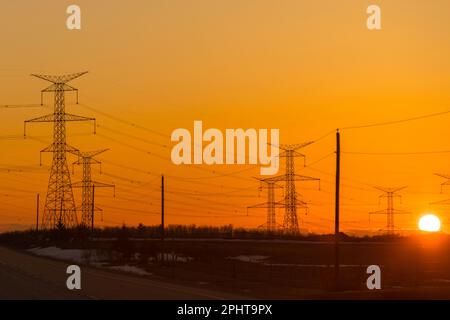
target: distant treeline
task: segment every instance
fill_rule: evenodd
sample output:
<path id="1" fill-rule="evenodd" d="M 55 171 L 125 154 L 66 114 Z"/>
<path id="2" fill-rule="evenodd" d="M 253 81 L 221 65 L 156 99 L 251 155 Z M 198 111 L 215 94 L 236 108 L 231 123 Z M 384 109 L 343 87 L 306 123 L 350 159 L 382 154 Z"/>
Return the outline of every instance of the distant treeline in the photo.
<path id="1" fill-rule="evenodd" d="M 134 227 L 124 225 L 120 227 L 111 227 L 97 228 L 92 231 L 88 228 L 79 227 L 72 229 L 66 229 L 62 228 L 54 230 L 45 230 L 37 231 L 33 230 L 8 232 L 0 234 L 0 242 L 7 243 L 26 243 L 33 242 L 37 239 L 46 242 L 69 241 L 100 239 L 161 239 L 162 235 L 161 226 L 147 226 L 140 224 Z M 334 234 L 288 234 L 281 232 L 269 232 L 263 229 L 254 229 L 236 228 L 231 225 L 217 226 L 175 225 L 170 225 L 165 228 L 164 233 L 165 239 L 231 239 L 254 240 L 286 240 L 309 241 L 334 241 Z M 340 238 L 341 241 L 352 241 L 356 242 L 369 241 L 395 241 L 403 238 L 396 235 L 392 236 L 386 235 L 356 237 L 341 233 Z"/>

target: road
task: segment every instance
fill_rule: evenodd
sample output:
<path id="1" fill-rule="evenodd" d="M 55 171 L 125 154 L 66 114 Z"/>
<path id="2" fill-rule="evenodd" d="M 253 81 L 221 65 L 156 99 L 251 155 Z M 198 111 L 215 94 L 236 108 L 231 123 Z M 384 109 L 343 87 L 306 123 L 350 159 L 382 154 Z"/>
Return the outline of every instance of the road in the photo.
<path id="1" fill-rule="evenodd" d="M 181 299 L 242 299 L 243 297 L 235 296 L 231 294 L 221 293 L 203 289 L 165 283 L 161 281 L 110 272 L 83 266 L 81 267 L 82 281 L 82 290 L 69 291 L 66 286 L 66 268 L 72 263 L 59 261 L 38 257 L 8 249 L 0 246 L 0 299 L 132 299 L 145 300 L 162 299 L 166 300 Z"/>

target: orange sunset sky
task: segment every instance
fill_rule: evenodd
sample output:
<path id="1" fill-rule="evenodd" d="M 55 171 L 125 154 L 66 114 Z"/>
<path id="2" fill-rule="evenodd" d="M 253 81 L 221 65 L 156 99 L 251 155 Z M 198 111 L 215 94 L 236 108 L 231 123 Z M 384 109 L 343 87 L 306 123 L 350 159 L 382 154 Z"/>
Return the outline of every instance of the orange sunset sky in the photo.
<path id="1" fill-rule="evenodd" d="M 101 175 L 97 166 L 93 171 L 95 180 L 116 184 L 116 199 L 109 189 L 96 191 L 96 202 L 105 212 L 97 217 L 98 225 L 135 225 L 140 222 L 147 225 L 159 223 L 159 182 L 161 173 L 166 174 L 167 224 L 232 225 L 253 228 L 266 222 L 266 209 L 248 211 L 245 207 L 266 201 L 265 190 L 259 191 L 259 166 L 175 166 L 170 162 L 171 132 L 179 127 L 192 130 L 193 120 L 202 120 L 205 128 L 279 128 L 281 143 L 298 143 L 316 139 L 337 128 L 409 118 L 450 109 L 450 3 L 445 0 L 398 0 L 394 1 L 330 0 L 190 0 L 70 1 L 50 0 L 30 1 L 19 0 L 0 2 L 0 104 L 39 104 L 40 90 L 47 86 L 46 82 L 30 77 L 30 73 L 57 74 L 88 70 L 89 74 L 71 83 L 80 90 L 80 105 L 74 105 L 74 95 L 67 94 L 67 112 L 96 118 L 99 126 L 95 136 L 89 123 L 68 124 L 68 143 L 82 150 L 111 149 L 97 158 L 103 162 Z M 450 153 L 395 155 L 363 155 L 344 152 L 407 153 L 450 150 L 450 114 L 387 126 L 342 131 L 342 231 L 369 233 L 385 227 L 386 216 L 369 217 L 368 212 L 384 209 L 373 186 L 408 186 L 396 207 L 412 214 L 396 216 L 396 227 L 406 230 L 416 229 L 418 217 L 426 212 L 434 212 L 441 218 L 444 231 L 449 231 L 450 206 L 436 206 L 429 203 L 450 199 L 450 188 L 441 193 L 440 185 L 444 180 L 433 173 L 450 173 Z M 51 142 L 52 128 L 51 124 L 33 124 L 28 127 L 29 139 L 22 139 L 23 121 L 52 112 L 52 96 L 46 96 L 44 108 L 0 108 L 0 230 L 28 228 L 35 223 L 36 193 L 40 193 L 43 205 L 52 155 L 43 153 L 43 166 L 39 167 L 39 151 Z M 311 166 L 303 168 L 303 160 L 297 159 L 297 173 L 321 178 L 321 191 L 314 182 L 299 182 L 296 189 L 311 206 L 308 215 L 299 212 L 301 231 L 330 232 L 334 231 L 334 136 L 330 135 L 302 150 Z M 74 2 L 82 8 L 82 31 L 70 31 L 65 28 L 66 8 Z M 366 6 L 376 3 L 382 9 L 382 31 L 369 31 L 366 26 Z M 77 167 L 71 181 L 79 181 L 81 170 Z M 284 210 L 278 209 L 277 220 L 282 223 Z M 77 204 L 81 202 L 80 190 L 74 190 Z M 69 155 L 69 164 L 77 159 Z"/>

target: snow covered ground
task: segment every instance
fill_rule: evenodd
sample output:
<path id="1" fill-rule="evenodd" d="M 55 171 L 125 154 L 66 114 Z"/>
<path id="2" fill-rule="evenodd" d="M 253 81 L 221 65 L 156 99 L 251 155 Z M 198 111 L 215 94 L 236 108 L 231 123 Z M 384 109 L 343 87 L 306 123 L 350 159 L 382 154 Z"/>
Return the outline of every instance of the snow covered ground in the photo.
<path id="1" fill-rule="evenodd" d="M 70 249 L 61 249 L 57 247 L 50 247 L 42 248 L 38 247 L 27 250 L 27 251 L 37 255 L 42 256 L 49 257 L 82 264 L 83 263 L 98 263 L 107 260 L 107 258 L 101 255 L 96 251 L 92 250 Z"/>
<path id="2" fill-rule="evenodd" d="M 160 253 L 158 253 L 158 260 L 162 260 L 164 256 L 164 261 L 181 262 L 188 262 L 194 260 L 194 258 L 193 257 L 185 256 L 181 254 L 173 253 L 164 253 L 163 255 Z"/>
<path id="3" fill-rule="evenodd" d="M 127 265 L 119 266 L 105 266 L 106 262 L 108 262 L 108 257 L 96 250 L 68 249 L 63 249 L 56 247 L 50 247 L 42 248 L 38 247 L 27 250 L 27 251 L 36 255 L 58 259 L 75 263 L 80 264 L 89 264 L 98 267 L 107 268 L 113 270 L 121 271 L 135 274 L 143 276 L 147 276 L 152 274 L 140 268 L 132 266 Z"/>
<path id="4" fill-rule="evenodd" d="M 228 257 L 228 259 L 237 260 L 244 262 L 258 263 L 262 263 L 269 258 L 268 256 L 252 255 L 240 255 L 238 256 L 232 257 Z"/>
<path id="5" fill-rule="evenodd" d="M 305 267 L 326 268 L 333 267 L 333 265 L 319 264 L 295 264 L 281 263 L 267 262 L 267 259 L 271 258 L 269 256 L 253 255 L 241 255 L 233 257 L 229 257 L 226 259 L 236 260 L 244 262 L 261 264 L 264 265 L 268 266 L 291 267 Z M 341 264 L 340 267 L 362 267 L 359 265 L 354 264 L 350 265 L 347 265 Z"/>
<path id="6" fill-rule="evenodd" d="M 113 266 L 107 267 L 112 270 L 122 271 L 124 272 L 136 274 L 142 276 L 148 276 L 153 274 L 149 273 L 142 269 L 134 266 L 124 265 L 122 266 Z"/>

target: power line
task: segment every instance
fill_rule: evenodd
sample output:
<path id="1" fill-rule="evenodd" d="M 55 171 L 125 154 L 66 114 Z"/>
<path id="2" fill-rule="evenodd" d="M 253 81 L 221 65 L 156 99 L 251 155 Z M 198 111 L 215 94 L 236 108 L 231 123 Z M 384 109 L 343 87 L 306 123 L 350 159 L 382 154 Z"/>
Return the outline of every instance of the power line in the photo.
<path id="1" fill-rule="evenodd" d="M 3 104 L 5 105 L 0 105 L 0 108 L 9 109 L 27 108 L 40 108 L 44 107 L 40 104 Z"/>
<path id="2" fill-rule="evenodd" d="M 353 186 L 348 184 L 342 184 L 341 182 L 341 185 L 346 187 L 359 190 L 368 191 L 374 192 L 374 190 L 360 187 Z M 363 182 L 360 182 L 356 180 L 344 177 L 341 177 L 341 179 L 351 181 L 349 182 L 354 182 L 365 186 L 372 187 L 374 186 Z M 315 168 L 309 166 L 308 168 L 314 171 L 330 176 L 334 177 L 334 174 Z M 323 181 L 331 184 L 334 185 L 335 183 L 328 180 L 321 179 L 321 181 Z"/>
<path id="3" fill-rule="evenodd" d="M 134 146 L 128 143 L 123 142 L 116 139 L 108 136 L 104 134 L 98 133 L 96 135 L 108 140 L 116 143 L 123 146 L 127 147 L 136 151 L 141 152 L 150 156 L 156 157 L 163 160 L 167 161 L 167 158 L 158 154 L 139 147 Z"/>
<path id="4" fill-rule="evenodd" d="M 315 143 L 320 141 L 334 134 L 335 134 L 336 130 L 332 130 L 328 132 L 317 138 L 313 140 Z"/>
<path id="5" fill-rule="evenodd" d="M 123 142 L 100 133 L 97 133 L 97 135 L 116 143 L 127 147 L 136 151 L 141 152 L 148 155 L 156 157 L 163 160 L 167 161 L 166 157 L 156 153 L 152 152 L 149 151 L 139 147 L 134 146 L 128 143 Z M 217 173 L 213 170 L 211 170 L 204 168 L 196 166 L 192 166 L 191 168 L 208 172 L 215 174 Z M 230 177 L 234 177 L 236 179 L 244 180 L 248 180 L 248 178 L 244 178 L 242 177 L 229 175 Z"/>
<path id="6" fill-rule="evenodd" d="M 181 197 L 187 198 L 187 201 L 192 200 L 190 201 L 198 202 L 200 201 L 204 203 L 211 204 L 216 208 L 218 207 L 216 206 L 229 208 L 231 205 L 227 203 L 218 202 L 207 199 L 200 198 L 200 196 L 198 195 L 187 195 L 180 192 L 172 191 L 168 191 L 167 193 L 169 194 L 178 195 Z M 196 206 L 194 207 L 198 208 L 198 205 L 178 200 L 173 200 L 171 197 L 166 200 L 170 201 L 191 206 Z M 136 195 L 136 192 L 123 191 L 119 191 L 119 193 L 125 193 L 129 194 Z M 142 197 L 151 198 L 149 195 L 140 193 L 138 194 Z M 153 188 L 154 191 L 160 191 L 159 188 Z M 210 206 L 209 206 L 209 208 L 215 208 Z M 157 200 L 156 198 L 152 198 L 153 199 Z M 204 205 L 201 207 L 205 207 Z"/>
<path id="7" fill-rule="evenodd" d="M 419 116 L 413 117 L 397 120 L 388 121 L 362 125 L 349 126 L 340 128 L 342 130 L 347 130 L 358 129 L 374 127 L 382 126 L 391 125 L 402 123 L 419 120 L 434 117 L 445 115 L 450 113 L 450 109 L 445 111 L 427 114 Z"/>
<path id="8" fill-rule="evenodd" d="M 132 171 L 139 172 L 137 173 L 142 173 L 154 176 L 160 177 L 160 175 L 156 173 L 146 170 L 141 169 L 127 165 L 125 165 L 108 160 L 102 160 L 102 162 L 113 165 L 114 166 Z"/>
<path id="9" fill-rule="evenodd" d="M 106 176 L 108 176 L 112 178 L 122 180 L 130 183 L 134 185 L 134 184 L 143 185 L 146 183 L 141 181 L 129 178 L 123 177 L 119 175 L 108 173 L 103 172 L 102 174 Z"/>
<path id="10" fill-rule="evenodd" d="M 196 182 L 189 182 L 192 183 L 201 185 L 205 185 L 209 187 L 213 187 L 223 189 L 223 188 L 230 189 L 236 189 L 228 192 L 212 192 L 204 193 L 200 192 L 194 193 L 192 189 L 172 188 L 173 191 L 181 193 L 191 194 L 198 195 L 203 194 L 207 195 L 222 194 L 238 192 L 245 190 L 251 189 L 253 187 L 238 188 L 240 187 L 229 187 L 222 185 L 218 185 L 209 183 L 194 181 Z M 116 174 L 106 173 L 102 174 L 118 179 L 122 180 L 131 184 L 137 184 L 142 186 L 147 185 L 151 182 L 155 181 L 155 178 L 149 182 L 145 182 L 135 179 L 124 177 Z M 178 178 L 175 176 L 167 176 L 171 178 L 176 179 Z M 155 175 L 157 174 L 149 173 L 148 174 Z M 134 169 L 137 170 L 139 169 Z"/>
<path id="11" fill-rule="evenodd" d="M 155 130 L 150 128 L 148 128 L 130 121 L 128 121 L 105 112 L 101 110 L 99 110 L 91 106 L 87 105 L 83 103 L 79 103 L 79 105 L 106 117 L 121 123 L 126 124 L 132 127 L 140 129 L 161 137 L 162 137 L 166 138 L 170 136 L 166 134 Z"/>
<path id="12" fill-rule="evenodd" d="M 418 155 L 439 154 L 443 154 L 450 153 L 450 150 L 442 150 L 440 151 L 431 151 L 401 152 L 368 152 L 344 151 L 341 153 L 352 155 L 368 155 L 381 156 L 385 155 L 390 156 L 413 155 Z"/>
<path id="13" fill-rule="evenodd" d="M 322 161 L 329 158 L 330 157 L 336 154 L 334 153 L 336 152 L 331 152 L 326 155 L 308 164 L 306 164 L 304 168 L 314 165 L 321 162 Z"/>
<path id="14" fill-rule="evenodd" d="M 102 129 L 113 133 L 119 135 L 136 140 L 142 142 L 152 145 L 167 149 L 168 147 L 169 146 L 160 143 L 154 142 L 150 140 L 140 137 L 135 136 L 128 133 L 125 133 L 115 129 L 112 129 L 103 125 L 97 124 L 97 127 Z"/>
<path id="15" fill-rule="evenodd" d="M 102 204 L 102 207 L 110 209 L 119 210 L 126 212 L 139 213 L 150 214 L 154 215 L 158 215 L 161 213 L 145 210 L 134 209 L 128 208 L 119 207 L 107 205 Z"/>
<path id="16" fill-rule="evenodd" d="M 218 174 L 214 175 L 216 176 L 208 177 L 175 177 L 173 176 L 171 177 L 177 179 L 182 180 L 197 180 L 210 179 L 214 179 L 222 177 L 233 177 L 233 175 L 241 173 L 246 172 L 253 170 L 257 168 L 256 166 L 252 166 L 252 167 L 236 171 L 228 173 Z M 249 180 L 251 180 L 250 177 Z"/>
<path id="17" fill-rule="evenodd" d="M 184 182 L 188 182 L 194 184 L 210 186 L 223 188 L 223 185 L 219 186 L 217 185 L 204 182 L 195 181 L 195 180 L 212 179 L 223 177 L 237 178 L 232 175 L 248 171 L 255 169 L 253 167 L 241 170 L 228 173 L 221 174 L 211 177 L 200 177 L 196 178 L 192 177 L 183 177 L 172 175 L 165 175 L 171 179 L 178 180 Z M 107 160 L 103 160 L 103 162 L 128 170 L 146 174 L 160 178 L 160 174 L 153 172 L 126 165 L 121 164 Z M 253 181 L 253 180 L 249 178 L 247 179 Z"/>

